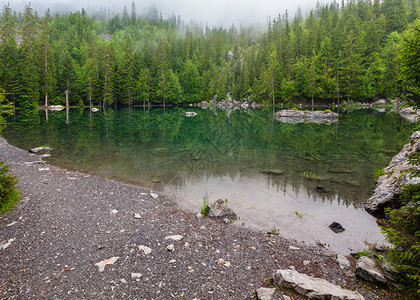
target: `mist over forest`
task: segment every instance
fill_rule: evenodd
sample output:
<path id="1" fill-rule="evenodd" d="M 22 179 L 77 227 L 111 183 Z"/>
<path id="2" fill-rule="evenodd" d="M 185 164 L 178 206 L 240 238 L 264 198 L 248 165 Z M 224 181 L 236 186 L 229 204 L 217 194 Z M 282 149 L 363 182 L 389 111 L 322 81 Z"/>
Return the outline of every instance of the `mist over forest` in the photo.
<path id="1" fill-rule="evenodd" d="M 328 2 L 325 0 L 318 1 L 314 0 L 287 1 L 265 0 L 256 1 L 254 0 L 231 0 L 227 1 L 221 0 L 206 1 L 198 0 L 174 0 L 170 1 L 160 0 L 152 0 L 132 1 L 128 0 L 118 1 L 112 0 L 96 1 L 62 1 L 36 0 L 30 2 L 31 6 L 42 16 L 49 9 L 51 13 L 66 13 L 78 10 L 84 9 L 89 16 L 100 15 L 109 18 L 117 14 L 123 15 L 124 6 L 128 9 L 135 3 L 137 15 L 145 17 L 156 9 L 165 19 L 172 15 L 179 16 L 186 21 L 192 21 L 211 26 L 219 26 L 230 27 L 233 23 L 235 26 L 264 25 L 267 23 L 268 18 L 276 18 L 280 14 L 284 14 L 287 9 L 289 15 L 294 16 L 299 10 L 305 15 L 309 13 L 310 9 Z M 11 8 L 17 11 L 23 11 L 25 6 L 29 3 L 28 1 L 13 1 L 1 0 L 0 4 L 2 8 L 9 3 Z"/>

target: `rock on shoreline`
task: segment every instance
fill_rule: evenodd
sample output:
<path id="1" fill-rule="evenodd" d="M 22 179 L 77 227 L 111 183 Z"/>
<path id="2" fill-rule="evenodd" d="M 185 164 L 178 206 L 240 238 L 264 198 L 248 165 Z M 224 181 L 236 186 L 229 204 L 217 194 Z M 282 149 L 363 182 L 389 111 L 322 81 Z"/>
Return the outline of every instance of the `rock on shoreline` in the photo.
<path id="1" fill-rule="evenodd" d="M 304 123 L 302 122 L 311 123 L 332 123 L 337 121 L 339 116 L 337 113 L 329 111 L 310 111 L 288 110 L 281 110 L 274 114 L 275 118 L 284 123 Z"/>
<path id="2" fill-rule="evenodd" d="M 412 153 L 420 152 L 420 131 L 416 131 L 411 136 L 411 142 L 403 146 L 402 150 L 392 159 L 388 167 L 384 169 L 385 174 L 379 177 L 373 194 L 366 203 L 364 207 L 366 211 L 375 216 L 381 218 L 385 217 L 384 209 L 388 207 L 393 208 L 397 208 L 401 207 L 402 203 L 398 198 L 398 195 L 401 191 L 402 187 L 407 184 L 415 184 L 420 183 L 420 177 L 411 177 L 410 174 L 409 169 L 418 169 L 418 167 L 410 164 L 409 157 Z"/>

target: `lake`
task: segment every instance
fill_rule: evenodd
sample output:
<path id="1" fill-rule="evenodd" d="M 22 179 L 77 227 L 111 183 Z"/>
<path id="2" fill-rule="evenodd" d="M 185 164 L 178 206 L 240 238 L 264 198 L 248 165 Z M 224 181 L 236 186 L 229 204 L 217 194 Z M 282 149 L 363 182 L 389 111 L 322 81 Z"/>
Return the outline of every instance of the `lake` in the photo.
<path id="1" fill-rule="evenodd" d="M 320 240 L 337 252 L 347 253 L 365 248 L 365 241 L 373 242 L 384 240 L 373 218 L 361 208 L 373 188 L 375 171 L 388 165 L 391 159 L 409 139 L 414 127 L 396 113 L 371 110 L 340 111 L 339 122 L 328 124 L 284 123 L 274 118 L 271 109 L 225 111 L 219 110 L 204 110 L 197 108 L 145 109 L 139 108 L 108 109 L 93 113 L 87 108 L 48 112 L 43 111 L 31 112 L 18 111 L 13 115 L 5 115 L 6 125 L 2 133 L 9 143 L 23 149 L 47 145 L 53 148 L 52 155 L 47 161 L 62 168 L 94 174 L 146 187 L 169 196 L 184 207 L 198 213 L 205 194 L 209 194 L 210 202 L 224 198 L 240 217 L 236 224 L 266 231 L 276 229 L 283 236 L 310 243 Z M 338 235 L 327 227 L 334 221 L 340 223 L 346 230 Z M 198 114 L 194 117 L 184 117 L 184 111 L 193 111 Z M 318 185 L 325 187 L 326 193 L 315 190 Z M 270 174 L 269 170 L 281 170 L 280 174 Z"/>

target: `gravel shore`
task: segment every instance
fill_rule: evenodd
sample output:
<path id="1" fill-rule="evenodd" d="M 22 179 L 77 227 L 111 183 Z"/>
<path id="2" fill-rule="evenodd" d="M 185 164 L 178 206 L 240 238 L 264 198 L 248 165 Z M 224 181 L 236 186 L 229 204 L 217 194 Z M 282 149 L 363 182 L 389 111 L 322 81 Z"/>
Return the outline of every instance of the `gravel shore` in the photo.
<path id="1" fill-rule="evenodd" d="M 254 299 L 253 294 L 257 288 L 268 285 L 267 281 L 276 270 L 294 266 L 297 271 L 322 278 L 347 288 L 357 290 L 368 299 L 380 299 L 361 285 L 359 281 L 341 270 L 335 260 L 335 255 L 319 247 L 302 244 L 278 236 L 243 228 L 240 224 L 229 225 L 217 220 L 197 217 L 195 213 L 180 209 L 174 202 L 160 194 L 155 200 L 147 189 L 77 172 L 71 172 L 46 164 L 39 163 L 40 157 L 10 145 L 0 137 L 0 161 L 6 161 L 17 177 L 21 200 L 13 210 L 0 216 L 0 242 L 9 241 L 8 247 L 0 247 L 0 299 L 113 299 Z M 96 263 L 118 257 L 114 264 L 108 264 L 102 273 Z M 148 246 L 151 250 L 150 254 L 145 253 L 139 246 Z"/>

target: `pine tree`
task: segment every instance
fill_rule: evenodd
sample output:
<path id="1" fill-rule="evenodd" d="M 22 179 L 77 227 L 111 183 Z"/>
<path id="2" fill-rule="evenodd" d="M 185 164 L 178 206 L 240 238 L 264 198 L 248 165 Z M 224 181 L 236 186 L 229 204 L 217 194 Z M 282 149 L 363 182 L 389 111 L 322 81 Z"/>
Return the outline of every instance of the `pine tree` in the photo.
<path id="1" fill-rule="evenodd" d="M 16 41 L 15 19 L 9 4 L 4 7 L 1 18 L 0 37 L 1 41 L 0 46 L 0 62 L 1 66 L 0 71 L 0 86 L 4 91 L 7 101 L 15 103 L 16 98 L 18 75 L 18 49 Z"/>

